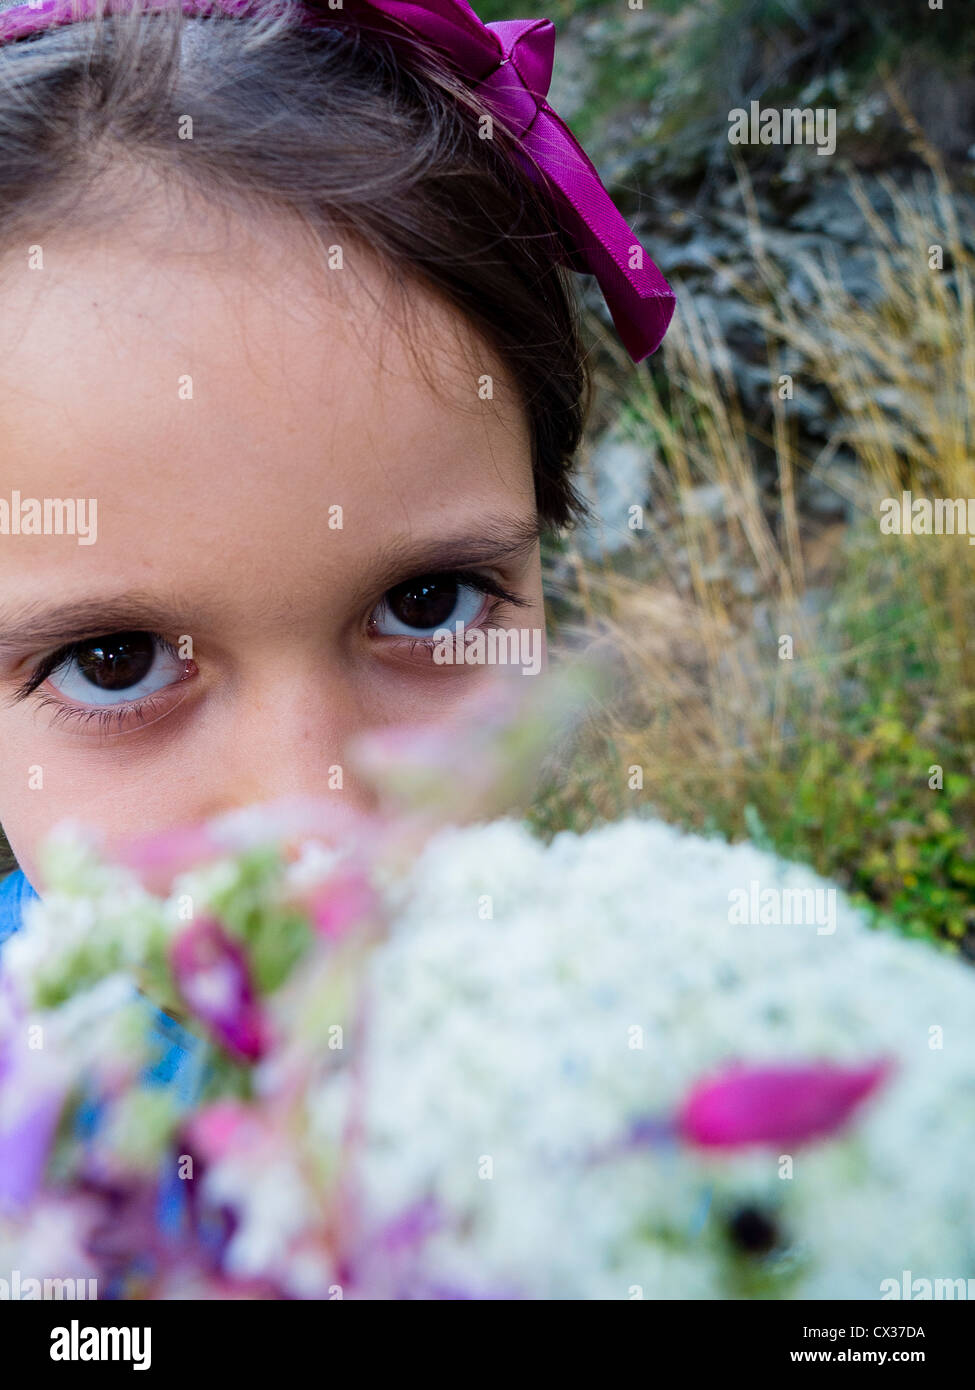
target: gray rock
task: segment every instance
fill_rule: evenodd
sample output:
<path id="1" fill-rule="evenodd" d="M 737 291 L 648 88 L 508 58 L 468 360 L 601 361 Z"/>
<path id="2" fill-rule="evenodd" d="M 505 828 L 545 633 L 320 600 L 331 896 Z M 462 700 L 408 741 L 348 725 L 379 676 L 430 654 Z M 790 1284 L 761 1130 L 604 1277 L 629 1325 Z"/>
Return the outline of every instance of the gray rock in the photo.
<path id="1" fill-rule="evenodd" d="M 865 239 L 866 225 L 863 216 L 851 196 L 839 185 L 832 187 L 820 188 L 806 205 L 790 218 L 790 225 L 801 230 L 819 232 L 828 236 L 831 241 L 857 242 Z"/>
<path id="2" fill-rule="evenodd" d="M 631 441 L 623 441 L 610 434 L 598 443 L 591 453 L 589 473 L 581 479 L 581 490 L 595 513 L 593 520 L 580 526 L 576 534 L 579 548 L 586 557 L 591 559 L 627 548 L 640 533 L 629 526 L 630 510 L 634 505 L 645 506 L 654 460 L 646 451 Z"/>
<path id="3" fill-rule="evenodd" d="M 723 520 L 730 512 L 727 495 L 723 486 L 719 484 L 701 484 L 682 493 L 681 506 L 684 515 L 688 517 L 698 517 L 714 521 Z"/>

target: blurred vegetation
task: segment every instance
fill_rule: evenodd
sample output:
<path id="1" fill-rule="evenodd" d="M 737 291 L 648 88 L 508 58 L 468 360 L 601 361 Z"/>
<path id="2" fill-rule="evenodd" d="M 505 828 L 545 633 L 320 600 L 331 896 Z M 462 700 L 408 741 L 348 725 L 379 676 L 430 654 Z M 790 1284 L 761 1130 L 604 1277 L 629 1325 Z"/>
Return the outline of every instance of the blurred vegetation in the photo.
<path id="1" fill-rule="evenodd" d="M 877 218 L 854 178 L 850 189 L 868 216 L 878 295 L 870 305 L 851 297 L 829 257 L 811 256 L 802 270 L 815 295 L 810 303 L 751 207 L 748 268 L 728 271 L 766 344 L 772 427 L 743 412 L 720 326 L 678 286 L 679 312 L 652 372 L 634 372 L 606 330 L 594 326 L 618 364 L 601 382 L 615 402 L 619 436 L 638 442 L 652 464 L 644 530 L 634 530 L 611 559 L 587 560 L 571 536 L 549 554 L 554 637 L 565 648 L 589 646 L 619 669 L 619 695 L 595 713 L 571 771 L 547 789 L 533 815 L 544 833 L 637 811 L 656 814 L 689 828 L 752 840 L 810 864 L 905 931 L 959 943 L 975 957 L 975 549 L 965 536 L 881 535 L 878 506 L 883 497 L 975 498 L 975 264 L 944 168 L 913 132 L 931 174 L 910 196 L 891 186 L 892 220 Z M 787 354 L 796 394 L 824 387 L 838 407 L 837 423 L 814 458 L 799 443 L 794 403 L 775 389 Z M 797 476 L 813 469 L 845 491 L 854 520 L 813 526 L 797 507 Z M 945 269 L 930 268 L 931 225 L 941 228 Z M 757 461 L 772 450 L 778 474 L 770 488 Z M 725 499 L 720 513 L 699 507 L 702 492 Z M 842 451 L 853 465 L 829 471 Z M 783 659 L 783 636 L 792 642 L 792 659 Z"/>
<path id="2" fill-rule="evenodd" d="M 878 502 L 885 496 L 975 497 L 973 258 L 969 210 L 959 198 L 973 183 L 975 28 L 918 0 L 646 0 L 639 10 L 620 0 L 475 0 L 483 19 L 548 15 L 558 28 L 553 99 L 656 254 L 672 245 L 675 227 L 693 228 L 696 254 L 732 283 L 747 323 L 721 317 L 711 282 L 668 272 L 679 293 L 678 315 L 660 354 L 635 372 L 592 299 L 600 400 L 589 439 L 593 459 L 606 436 L 635 445 L 646 459 L 645 528 L 619 538 L 599 560 L 571 534 L 548 550 L 555 648 L 591 647 L 618 672 L 618 695 L 596 711 L 575 757 L 537 803 L 532 818 L 544 833 L 638 811 L 732 839 L 749 838 L 835 878 L 861 903 L 904 931 L 954 942 L 975 958 L 975 550 L 964 537 L 882 536 Z M 767 105 L 835 106 L 842 154 L 829 169 L 809 151 L 776 147 L 748 149 L 747 167 L 728 150 L 728 111 L 756 99 Z M 856 295 L 849 283 L 850 236 L 807 238 L 777 234 L 799 207 L 838 208 L 826 188 L 840 176 L 860 210 L 876 293 Z M 715 262 L 715 225 L 727 232 L 728 185 L 739 182 L 748 228 L 723 264 Z M 807 511 L 808 480 L 834 488 L 847 506 L 842 519 L 827 523 Z M 882 214 L 858 176 L 883 184 L 890 201 Z M 796 400 L 779 400 L 774 386 L 785 371 L 795 382 Z M 760 406 L 743 390 L 749 376 L 766 381 Z M 931 243 L 944 246 L 943 270 L 929 265 Z M 780 657 L 782 637 L 792 639 L 792 660 Z"/>
<path id="3" fill-rule="evenodd" d="M 800 98 L 803 104 L 835 105 L 854 116 L 858 97 L 872 89 L 880 76 L 909 69 L 939 72 L 962 79 L 971 77 L 975 63 L 975 26 L 959 20 L 950 3 L 936 11 L 920 0 L 768 0 L 644 0 L 633 10 L 626 0 L 475 0 L 474 8 L 485 21 L 545 15 L 556 24 L 556 82 L 574 44 L 583 50 L 576 61 L 584 71 L 583 96 L 576 109 L 560 110 L 585 145 L 602 142 L 608 124 L 632 114 L 640 156 L 658 177 L 677 182 L 694 179 L 727 148 L 728 111 L 755 98 L 771 105 Z M 897 154 L 898 127 L 893 121 L 866 142 L 882 149 L 885 161 Z M 768 146 L 754 153 L 771 165 L 782 162 L 783 150 Z"/>

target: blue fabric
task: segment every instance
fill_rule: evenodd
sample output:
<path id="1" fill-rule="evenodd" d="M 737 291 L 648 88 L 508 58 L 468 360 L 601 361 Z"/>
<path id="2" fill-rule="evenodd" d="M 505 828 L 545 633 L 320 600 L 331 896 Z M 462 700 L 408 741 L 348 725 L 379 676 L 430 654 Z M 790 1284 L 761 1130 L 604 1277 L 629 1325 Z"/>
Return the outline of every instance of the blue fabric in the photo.
<path id="1" fill-rule="evenodd" d="M 0 883 L 0 945 L 21 926 L 23 904 L 37 897 L 23 873 L 18 870 L 4 878 Z"/>
<path id="2" fill-rule="evenodd" d="M 142 1074 L 147 1087 L 172 1087 L 181 1105 L 191 1106 L 201 1094 L 205 1077 L 205 1048 L 202 1040 L 186 1030 L 178 1021 L 146 1002 L 152 1016 L 150 1038 L 158 1050 L 157 1056 Z M 0 946 L 22 926 L 24 907 L 38 896 L 19 869 L 0 881 Z M 160 1185 L 158 1217 L 163 1230 L 176 1236 L 186 1215 L 185 1184 L 174 1171 L 174 1165 L 168 1163 Z M 80 1137 L 97 1126 L 100 1106 L 93 1104 L 79 1111 Z"/>

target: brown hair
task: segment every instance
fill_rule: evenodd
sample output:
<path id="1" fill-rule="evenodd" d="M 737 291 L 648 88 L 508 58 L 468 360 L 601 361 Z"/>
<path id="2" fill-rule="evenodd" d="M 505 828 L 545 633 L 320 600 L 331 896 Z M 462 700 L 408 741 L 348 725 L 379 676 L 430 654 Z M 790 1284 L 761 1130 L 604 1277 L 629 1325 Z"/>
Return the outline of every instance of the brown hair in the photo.
<path id="1" fill-rule="evenodd" d="M 401 288 L 418 281 L 457 308 L 498 355 L 514 381 L 529 423 L 538 510 L 545 523 L 564 526 L 584 509 L 569 476 L 591 400 L 592 385 L 581 344 L 572 279 L 557 263 L 556 221 L 546 194 L 516 163 L 514 137 L 496 119 L 491 140 L 478 137 L 483 106 L 434 50 L 356 29 L 302 25 L 300 0 L 282 0 L 250 17 L 185 17 L 178 6 L 159 14 L 144 13 L 137 2 L 124 13 L 68 24 L 0 47 L 0 246 L 25 229 L 70 215 L 106 220 L 120 209 L 88 198 L 96 180 L 121 160 L 230 206 L 294 213 L 314 232 L 342 233 L 376 253 Z M 188 114 L 193 117 L 193 139 L 179 139 L 179 121 Z"/>

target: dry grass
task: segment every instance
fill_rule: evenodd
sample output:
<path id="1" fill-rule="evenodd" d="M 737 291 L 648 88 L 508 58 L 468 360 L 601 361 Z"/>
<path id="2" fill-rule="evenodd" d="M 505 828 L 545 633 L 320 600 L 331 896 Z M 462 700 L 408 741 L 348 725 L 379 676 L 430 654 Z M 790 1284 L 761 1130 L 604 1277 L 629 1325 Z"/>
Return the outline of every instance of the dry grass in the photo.
<path id="1" fill-rule="evenodd" d="M 678 286 L 679 310 L 663 350 L 663 371 L 653 376 L 624 369 L 609 383 L 625 433 L 655 457 L 647 525 L 614 560 L 587 564 L 569 542 L 573 582 L 562 586 L 562 640 L 601 643 L 619 669 L 618 696 L 601 706 L 573 773 L 539 812 L 540 824 L 584 824 L 643 805 L 682 823 L 731 835 L 763 832 L 785 852 L 809 859 L 886 907 L 900 912 L 905 887 L 876 858 L 893 861 L 907 819 L 930 838 L 948 823 L 955 834 L 948 858 L 975 857 L 975 823 L 966 813 L 964 779 L 975 773 L 975 550 L 963 536 L 880 536 L 879 499 L 910 489 L 918 497 L 975 498 L 972 403 L 975 399 L 975 320 L 972 254 L 963 242 L 952 192 L 934 153 L 927 151 L 931 171 L 909 194 L 888 183 L 895 217 L 881 221 L 857 181 L 850 186 L 867 219 L 880 298 L 868 306 L 846 293 L 837 265 L 807 258 L 800 268 L 815 298 L 803 304 L 790 289 L 796 264 L 783 264 L 743 179 L 752 272 L 734 285 L 764 333 L 770 381 L 768 423 L 746 419 L 719 325 Z M 815 528 L 797 507 L 797 481 L 805 469 L 827 478 L 841 449 L 857 468 L 833 473 L 834 485 L 846 489 L 860 525 Z M 836 403 L 836 425 L 825 447 L 812 457 L 800 449 L 793 405 L 774 389 L 787 354 L 797 393 L 821 385 Z M 860 874 L 855 847 L 825 843 L 823 825 L 846 824 L 855 808 L 836 805 L 833 767 L 860 769 L 856 798 L 874 802 L 863 826 L 863 851 L 878 871 Z M 696 514 L 693 490 L 701 484 L 719 484 L 728 502 L 720 519 Z M 927 782 L 927 757 L 953 771 L 952 796 L 936 803 Z M 952 881 L 944 917 L 956 937 L 975 924 L 958 905 Z M 938 904 L 924 908 L 914 926 L 938 927 Z M 943 247 L 944 270 L 929 268 L 929 246 Z M 780 660 L 779 637 L 791 636 L 795 659 Z M 771 487 L 759 464 L 763 454 L 778 474 Z M 822 826 L 815 826 L 817 786 L 822 774 Z M 643 791 L 631 788 L 633 765 L 642 768 Z M 912 859 L 901 876 L 911 899 Z"/>

